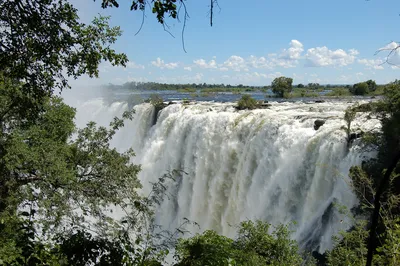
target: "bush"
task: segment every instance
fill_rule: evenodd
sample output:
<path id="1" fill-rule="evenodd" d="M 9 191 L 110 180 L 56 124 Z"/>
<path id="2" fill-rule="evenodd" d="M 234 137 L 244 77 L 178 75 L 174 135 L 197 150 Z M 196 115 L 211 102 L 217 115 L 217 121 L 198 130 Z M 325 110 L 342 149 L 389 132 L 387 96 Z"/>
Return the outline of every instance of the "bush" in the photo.
<path id="1" fill-rule="evenodd" d="M 340 87 L 338 88 L 333 88 L 331 92 L 327 93 L 326 96 L 347 96 L 351 95 L 351 94 L 347 88 Z"/>
<path id="2" fill-rule="evenodd" d="M 358 83 L 353 85 L 353 86 L 350 90 L 351 93 L 355 95 L 365 95 L 369 93 L 369 87 L 367 83 L 365 82 L 361 82 L 363 83 Z"/>
<path id="3" fill-rule="evenodd" d="M 237 109 L 241 110 L 248 109 L 253 110 L 251 109 L 256 109 L 258 106 L 259 105 L 257 101 L 249 95 L 246 94 L 245 96 L 244 94 L 238 102 Z"/>
<path id="4" fill-rule="evenodd" d="M 155 108 L 159 109 L 163 109 L 165 106 L 164 107 L 164 102 L 162 98 L 162 97 L 157 94 L 151 94 L 149 98 L 146 102 L 148 102 L 152 104 Z"/>

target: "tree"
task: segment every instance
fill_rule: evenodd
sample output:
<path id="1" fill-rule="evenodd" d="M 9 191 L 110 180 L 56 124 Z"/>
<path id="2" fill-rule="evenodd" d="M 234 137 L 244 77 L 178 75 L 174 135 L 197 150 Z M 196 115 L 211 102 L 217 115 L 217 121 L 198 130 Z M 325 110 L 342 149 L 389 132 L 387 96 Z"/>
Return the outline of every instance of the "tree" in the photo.
<path id="1" fill-rule="evenodd" d="M 353 188 L 361 203 L 361 207 L 357 210 L 361 215 L 366 216 L 370 215 L 369 236 L 364 236 L 356 246 L 367 248 L 367 253 L 357 260 L 362 260 L 368 265 L 372 265 L 373 261 L 378 260 L 377 265 L 386 265 L 385 257 L 396 258 L 400 248 L 393 244 L 396 240 L 398 236 L 400 190 L 398 187 L 400 180 L 400 170 L 399 166 L 400 156 L 400 86 L 395 84 L 389 84 L 385 89 L 383 100 L 358 106 L 347 112 L 345 118 L 350 121 L 353 117 L 355 112 L 369 112 L 370 116 L 374 116 L 380 120 L 382 126 L 380 131 L 374 131 L 364 134 L 363 139 L 368 148 L 376 150 L 377 156 L 362 163 L 361 167 L 351 167 L 349 175 L 353 183 Z M 352 253 L 351 247 L 342 252 Z M 359 254 L 354 257 L 361 257 Z M 345 237 L 342 241 L 346 241 Z"/>
<path id="2" fill-rule="evenodd" d="M 148 5 L 152 9 L 152 13 L 156 14 L 158 22 L 164 25 L 165 24 L 165 20 L 167 16 L 171 17 L 175 20 L 179 15 L 179 11 L 183 8 L 185 12 L 185 16 L 184 19 L 186 20 L 188 16 L 187 13 L 186 6 L 184 0 L 162 0 L 158 1 L 150 0 L 131 0 L 132 4 L 130 9 L 135 11 L 139 10 L 143 12 L 143 14 L 145 10 Z M 102 0 L 102 5 L 101 3 L 102 8 L 113 7 L 119 7 L 118 0 Z M 213 15 L 214 7 L 219 5 L 217 0 L 210 0 L 210 25 L 213 26 Z M 179 6 L 176 6 L 178 2 Z"/>
<path id="3" fill-rule="evenodd" d="M 369 93 L 369 87 L 367 83 L 365 82 L 361 82 L 363 83 L 358 83 L 354 84 L 352 88 L 350 90 L 351 93 L 355 95 L 365 95 Z"/>
<path id="4" fill-rule="evenodd" d="M 368 236 L 368 231 L 364 229 L 366 229 L 366 221 L 358 221 L 352 231 L 348 232 L 341 232 L 340 237 L 334 237 L 335 246 L 332 250 L 327 252 L 327 264 L 330 266 L 365 265 L 366 261 L 367 249 L 366 244 L 366 240 Z"/>
<path id="5" fill-rule="evenodd" d="M 305 86 L 304 85 L 300 83 L 300 84 L 297 85 L 297 88 L 305 88 Z"/>
<path id="6" fill-rule="evenodd" d="M 35 115 L 34 109 L 40 109 L 41 99 L 50 95 L 56 89 L 62 90 L 69 87 L 65 73 L 74 78 L 87 73 L 90 77 L 98 76 L 98 66 L 102 60 L 110 61 L 114 65 L 125 65 L 127 58 L 125 54 L 118 54 L 110 46 L 121 33 L 119 27 L 109 27 L 107 23 L 108 18 L 104 17 L 95 18 L 92 25 L 86 25 L 79 22 L 76 9 L 65 0 L 58 1 L 54 0 L 41 1 L 37 0 L 29 1 L 9 0 L 11 1 L 0 1 L 0 22 L 2 29 L 0 33 L 0 72 L 12 81 L 24 81 L 20 84 L 23 94 L 28 94 L 33 97 L 13 98 L 9 107 L 27 115 Z"/>
<path id="7" fill-rule="evenodd" d="M 365 82 L 367 83 L 369 92 L 373 92 L 377 89 L 377 85 L 375 81 L 373 80 L 369 80 Z"/>
<path id="8" fill-rule="evenodd" d="M 142 186 L 136 177 L 140 167 L 131 163 L 132 149 L 122 154 L 110 147 L 109 142 L 125 120 L 133 117 L 130 112 L 124 114 L 123 119 L 115 118 L 107 129 L 90 122 L 86 128 L 76 131 L 74 121 L 75 110 L 63 103 L 61 99 L 54 95 L 54 91 L 68 88 L 67 76 L 76 78 L 82 75 L 97 76 L 99 65 L 104 59 L 114 65 L 125 65 L 127 57 L 114 51 L 110 46 L 122 32 L 118 27 L 110 28 L 105 17 L 96 18 L 91 25 L 80 24 L 76 9 L 65 0 L 37 0 L 27 1 L 0 1 L 0 24 L 2 28 L 0 35 L 0 123 L 1 127 L 0 142 L 0 263 L 32 265 L 43 264 L 57 265 L 53 261 L 63 258 L 62 252 L 57 255 L 53 252 L 58 247 L 49 245 L 55 241 L 41 242 L 42 238 L 49 240 L 58 235 L 71 238 L 79 229 L 86 230 L 89 225 L 98 238 L 107 237 L 111 230 L 116 237 L 128 227 L 132 230 L 142 224 L 140 220 L 147 219 L 151 213 L 148 201 L 138 196 L 136 191 Z M 116 205 L 125 210 L 130 210 L 124 222 L 113 221 L 107 209 L 111 205 Z M 74 229 L 64 231 L 65 224 Z M 108 242 L 102 242 L 108 250 Z"/>
<path id="9" fill-rule="evenodd" d="M 271 85 L 272 91 L 277 97 L 284 97 L 284 96 L 289 94 L 292 90 L 292 84 L 293 80 L 292 78 L 284 77 L 283 76 L 274 79 Z"/>
<path id="10" fill-rule="evenodd" d="M 318 83 L 309 83 L 307 86 L 309 89 L 316 90 L 320 88 L 320 84 Z"/>
<path id="11" fill-rule="evenodd" d="M 296 242 L 289 237 L 290 232 L 287 226 L 281 225 L 274 227 L 265 222 L 259 221 L 253 222 L 247 221 L 241 223 L 238 228 L 238 232 L 237 236 L 234 240 L 217 234 L 213 231 L 207 231 L 200 235 L 199 234 L 191 238 L 180 240 L 176 248 L 176 254 L 177 266 L 190 265 L 289 265 L 315 265 L 313 260 L 303 259 L 300 253 Z"/>

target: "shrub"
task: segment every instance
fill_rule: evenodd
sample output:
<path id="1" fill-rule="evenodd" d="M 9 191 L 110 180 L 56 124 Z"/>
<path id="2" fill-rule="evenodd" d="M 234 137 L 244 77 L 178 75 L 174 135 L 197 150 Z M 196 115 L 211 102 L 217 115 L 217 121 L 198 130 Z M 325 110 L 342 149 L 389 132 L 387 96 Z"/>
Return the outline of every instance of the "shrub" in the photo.
<path id="1" fill-rule="evenodd" d="M 259 105 L 257 101 L 249 95 L 246 94 L 245 96 L 244 94 L 238 102 L 237 108 L 240 110 L 248 109 L 253 110 L 251 109 L 256 109 L 258 106 Z"/>

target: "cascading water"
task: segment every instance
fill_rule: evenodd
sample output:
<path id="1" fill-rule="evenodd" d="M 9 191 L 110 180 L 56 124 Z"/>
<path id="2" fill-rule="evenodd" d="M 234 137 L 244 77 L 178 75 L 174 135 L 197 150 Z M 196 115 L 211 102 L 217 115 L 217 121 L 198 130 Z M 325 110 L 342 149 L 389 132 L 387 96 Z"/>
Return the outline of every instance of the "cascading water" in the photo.
<path id="1" fill-rule="evenodd" d="M 310 248 L 322 252 L 332 247 L 332 236 L 351 227 L 351 220 L 337 211 L 336 206 L 343 205 L 350 209 L 358 203 L 350 187 L 348 173 L 350 167 L 361 163 L 364 156 L 355 142 L 348 150 L 345 133 L 341 128 L 345 123 L 343 119 L 345 109 L 352 104 L 338 101 L 321 103 L 272 103 L 270 108 L 250 111 L 236 111 L 232 103 L 201 102 L 192 104 L 173 104 L 162 109 L 155 124 L 155 110 L 151 104 L 142 104 L 135 106 L 136 113 L 134 120 L 128 122 L 113 141 L 113 145 L 121 150 L 133 147 L 137 155 L 132 161 L 142 165 L 140 177 L 146 193 L 151 189 L 150 182 L 155 182 L 168 171 L 179 169 L 187 172 L 176 180 L 167 180 L 168 193 L 171 197 L 163 202 L 156 214 L 156 222 L 167 229 L 175 229 L 187 218 L 198 223 L 202 230 L 213 229 L 222 234 L 233 237 L 236 230 L 235 225 L 244 220 L 262 219 L 274 224 L 295 222 L 293 238 L 299 241 L 301 248 Z M 128 104 L 121 102 L 108 103 L 99 98 L 77 104 L 77 123 L 81 128 L 90 119 L 104 125 L 128 108 Z M 369 130 L 380 125 L 378 121 L 357 118 L 351 127 Z M 327 122 L 316 131 L 313 127 L 315 119 L 322 119 Z"/>

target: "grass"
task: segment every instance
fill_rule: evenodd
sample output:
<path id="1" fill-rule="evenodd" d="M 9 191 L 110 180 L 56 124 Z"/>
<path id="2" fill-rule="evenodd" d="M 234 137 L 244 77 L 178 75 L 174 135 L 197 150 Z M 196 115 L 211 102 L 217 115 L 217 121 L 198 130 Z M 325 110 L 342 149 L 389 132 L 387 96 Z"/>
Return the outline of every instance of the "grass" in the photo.
<path id="1" fill-rule="evenodd" d="M 178 89 L 177 92 L 182 93 L 193 93 L 197 91 L 195 88 L 185 88 L 183 89 Z"/>
<path id="2" fill-rule="evenodd" d="M 333 88 L 331 92 L 328 93 L 324 96 L 352 96 L 352 95 L 348 89 L 343 87 L 338 87 L 340 88 Z"/>

